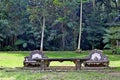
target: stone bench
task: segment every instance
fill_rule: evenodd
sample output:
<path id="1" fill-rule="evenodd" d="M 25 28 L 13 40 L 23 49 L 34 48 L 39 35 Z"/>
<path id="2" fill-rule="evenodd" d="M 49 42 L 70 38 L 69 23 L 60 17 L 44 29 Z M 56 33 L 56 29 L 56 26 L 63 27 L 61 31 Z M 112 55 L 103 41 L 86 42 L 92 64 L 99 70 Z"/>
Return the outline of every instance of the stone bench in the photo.
<path id="1" fill-rule="evenodd" d="M 67 61 L 71 61 L 75 63 L 76 70 L 80 70 L 83 62 L 89 59 L 87 58 L 43 58 L 39 59 L 37 58 L 33 60 L 38 61 L 36 62 L 41 63 L 41 67 L 40 65 L 41 70 L 45 70 L 48 66 L 46 66 L 47 64 L 53 61 L 57 61 L 62 62 Z"/>
<path id="2" fill-rule="evenodd" d="M 24 67 L 37 67 L 41 66 L 41 63 L 38 62 L 33 59 L 37 59 L 46 58 L 49 58 L 45 56 L 43 52 L 38 50 L 35 50 L 31 52 L 29 56 L 24 57 L 24 62 L 23 60 Z M 50 64 L 48 63 L 45 65 L 48 66 Z"/>
<path id="3" fill-rule="evenodd" d="M 108 67 L 109 65 L 109 61 L 107 56 L 103 55 L 103 52 L 104 51 L 95 49 L 91 51 L 88 57 L 90 59 L 86 61 L 85 60 L 84 65 L 86 67 Z"/>

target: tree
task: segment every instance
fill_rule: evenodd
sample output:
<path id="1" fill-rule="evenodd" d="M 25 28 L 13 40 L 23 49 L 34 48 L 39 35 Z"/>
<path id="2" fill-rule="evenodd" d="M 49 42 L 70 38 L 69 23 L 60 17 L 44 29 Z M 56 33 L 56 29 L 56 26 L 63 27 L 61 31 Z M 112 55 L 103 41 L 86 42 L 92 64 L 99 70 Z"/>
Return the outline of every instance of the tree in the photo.
<path id="1" fill-rule="evenodd" d="M 106 24 L 112 23 L 115 17 L 119 15 L 119 0 L 82 0 L 80 3 L 80 0 L 1 0 L 0 3 L 0 31 L 1 29 L 0 35 L 1 49 L 4 50 L 8 49 L 11 50 L 18 48 L 18 50 L 31 50 L 35 49 L 46 50 L 74 50 L 78 48 L 83 50 L 88 49 L 98 48 L 102 49 L 104 44 L 102 41 L 103 40 L 103 36 L 107 27 L 109 27 L 110 26 Z M 116 21 L 119 22 L 119 19 Z M 80 9 L 81 7 L 82 5 L 82 9 Z M 119 24 L 118 22 L 117 27 Z"/>
<path id="2" fill-rule="evenodd" d="M 106 28 L 106 33 L 103 38 L 104 38 L 103 42 L 104 41 L 105 44 L 106 42 L 105 48 L 109 48 L 113 46 L 118 46 L 118 40 L 120 40 L 120 34 L 119 36 L 120 32 L 120 27 L 111 27 L 107 30 Z"/>
<path id="3" fill-rule="evenodd" d="M 119 50 L 118 51 L 119 47 L 120 35 L 119 36 L 120 32 L 120 27 L 118 26 L 115 27 L 110 27 L 107 31 L 106 29 L 106 33 L 103 38 L 104 38 L 103 42 L 107 45 L 104 46 L 104 48 L 108 48 L 112 49 L 113 53 L 120 53 L 118 52 Z"/>
<path id="4" fill-rule="evenodd" d="M 78 43 L 77 52 L 78 52 L 82 51 L 80 49 L 81 44 L 80 46 L 81 42 L 81 38 L 82 28 L 82 0 L 81 0 L 81 4 L 79 5 L 81 5 L 80 10 L 80 25 L 79 32 L 79 36 Z"/>
<path id="5" fill-rule="evenodd" d="M 45 10 L 46 12 L 45 7 L 46 0 L 45 0 L 43 8 L 43 23 L 42 30 L 41 39 L 41 43 L 40 50 L 43 51 L 43 46 L 44 36 L 45 24 Z"/>
<path id="6" fill-rule="evenodd" d="M 73 46 L 76 50 L 76 45 L 75 47 L 76 42 L 77 28 L 76 28 L 78 24 L 77 23 L 79 22 L 76 22 L 77 18 L 76 13 L 77 11 L 76 10 L 78 6 L 78 3 L 72 0 L 73 1 L 64 0 L 60 1 L 58 0 L 54 0 L 55 10 L 54 10 L 56 14 L 52 14 L 55 16 L 55 19 L 52 26 L 57 28 L 55 29 L 56 28 L 52 28 L 57 31 L 59 33 L 56 37 L 58 38 L 59 36 L 58 42 L 58 44 L 59 42 L 58 47 L 60 46 L 60 50 L 64 50 L 69 49 L 73 50 Z"/>
<path id="7" fill-rule="evenodd" d="M 33 0 L 30 1 L 31 5 L 30 3 L 31 8 L 30 6 L 30 11 L 32 12 L 31 16 L 31 20 L 35 20 L 39 21 L 39 25 L 40 23 L 41 25 L 40 24 L 40 28 L 41 26 L 42 25 L 41 33 L 41 40 L 40 43 L 41 41 L 40 46 L 40 50 L 43 51 L 44 37 L 45 26 L 46 22 L 45 24 L 46 20 L 46 18 L 47 10 L 46 10 L 48 6 L 48 4 L 47 6 L 48 0 L 41 1 L 39 0 L 34 0 L 32 1 Z M 42 18 L 42 24 L 41 24 L 41 20 Z M 42 16 L 43 17 L 40 16 L 41 14 Z"/>

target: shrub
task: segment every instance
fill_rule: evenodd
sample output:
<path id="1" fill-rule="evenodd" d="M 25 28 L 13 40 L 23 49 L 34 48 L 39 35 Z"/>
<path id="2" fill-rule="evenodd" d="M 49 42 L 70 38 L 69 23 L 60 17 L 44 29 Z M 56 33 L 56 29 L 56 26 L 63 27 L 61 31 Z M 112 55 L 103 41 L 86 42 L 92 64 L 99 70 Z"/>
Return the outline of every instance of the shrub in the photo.
<path id="1" fill-rule="evenodd" d="M 6 46 L 0 50 L 5 51 L 17 51 L 19 49 L 17 47 L 11 46 Z"/>

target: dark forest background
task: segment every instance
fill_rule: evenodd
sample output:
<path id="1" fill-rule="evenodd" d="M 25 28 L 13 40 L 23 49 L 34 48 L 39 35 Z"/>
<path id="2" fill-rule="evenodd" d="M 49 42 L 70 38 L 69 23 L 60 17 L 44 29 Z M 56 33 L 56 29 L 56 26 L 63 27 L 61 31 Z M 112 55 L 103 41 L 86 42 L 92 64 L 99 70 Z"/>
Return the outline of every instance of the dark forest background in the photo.
<path id="1" fill-rule="evenodd" d="M 45 30 L 44 41 L 43 46 L 44 50 L 77 50 L 79 32 L 80 16 L 80 0 L 0 0 L 0 50 L 29 50 L 40 49 L 40 45 L 43 22 L 43 14 L 45 17 Z M 101 49 L 105 49 L 103 48 L 110 49 L 111 39 L 114 39 L 112 38 L 119 40 L 120 38 L 119 33 L 120 35 L 120 0 L 83 0 L 83 8 L 82 19 L 83 17 L 82 24 L 81 49 L 84 50 L 88 50 L 96 48 Z"/>

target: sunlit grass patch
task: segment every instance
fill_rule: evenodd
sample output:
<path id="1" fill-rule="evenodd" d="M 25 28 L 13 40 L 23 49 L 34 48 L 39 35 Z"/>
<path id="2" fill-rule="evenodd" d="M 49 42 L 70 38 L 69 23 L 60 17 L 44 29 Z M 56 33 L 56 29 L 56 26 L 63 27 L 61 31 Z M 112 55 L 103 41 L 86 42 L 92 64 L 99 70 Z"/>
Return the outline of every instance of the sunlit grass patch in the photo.
<path id="1" fill-rule="evenodd" d="M 54 62 L 54 61 L 50 63 L 50 66 L 75 66 L 75 64 L 73 62 L 67 61 L 60 63 L 62 62 Z"/>
<path id="2" fill-rule="evenodd" d="M 118 61 L 110 61 L 110 66 L 115 67 L 120 67 L 120 60 Z"/>
<path id="3" fill-rule="evenodd" d="M 29 55 L 29 52 L 31 51 L 13 51 L 7 52 L 8 51 L 4 52 L 0 52 L 0 68 L 1 66 L 4 67 L 23 67 L 23 63 L 24 59 L 25 56 Z M 85 52 L 78 54 L 79 53 L 75 53 L 75 51 L 47 51 L 43 52 L 46 53 L 44 54 L 50 58 L 85 58 L 87 55 L 88 57 L 89 51 L 83 51 Z M 109 52 L 105 51 L 104 50 L 104 54 L 107 55 L 110 61 L 110 67 L 120 67 L 120 55 L 113 55 L 108 51 Z M 76 65 L 74 63 L 69 61 L 66 61 L 61 63 L 59 62 L 51 62 L 50 66 L 72 66 Z"/>

